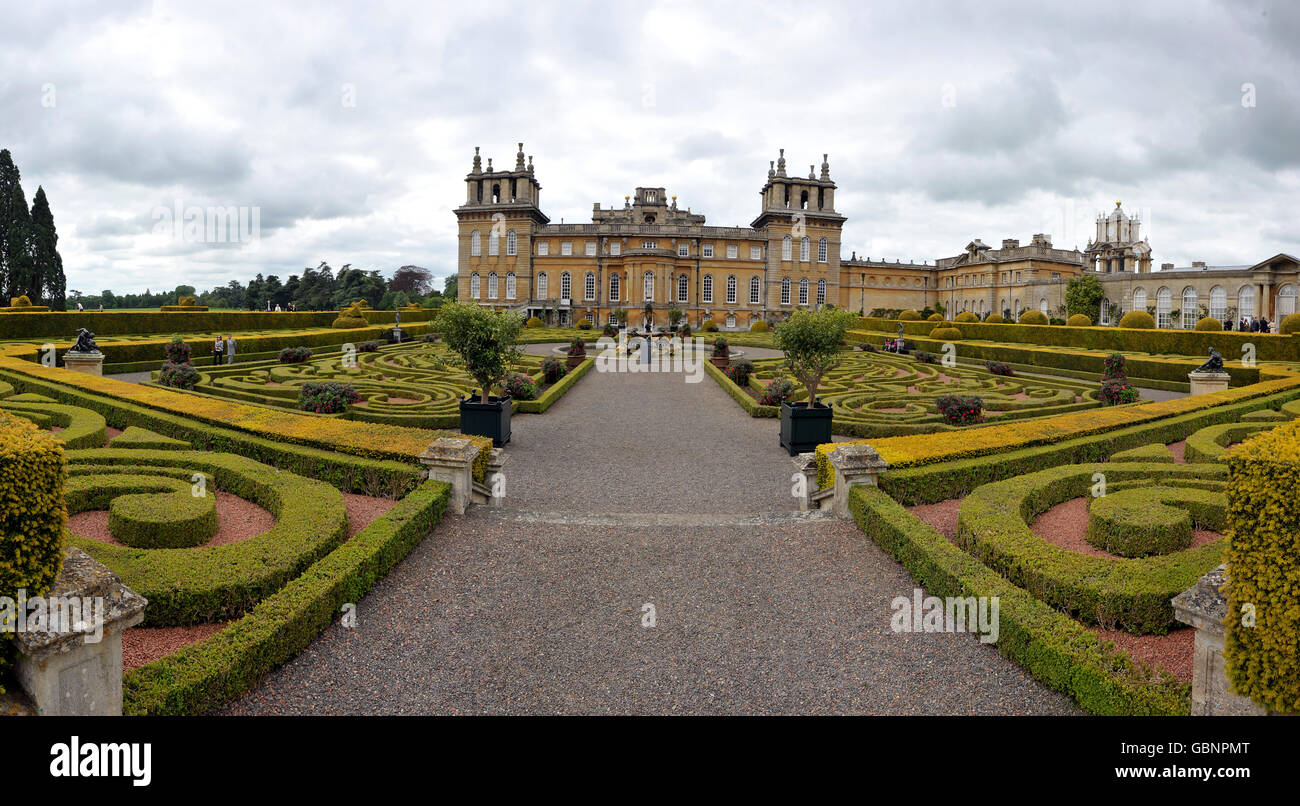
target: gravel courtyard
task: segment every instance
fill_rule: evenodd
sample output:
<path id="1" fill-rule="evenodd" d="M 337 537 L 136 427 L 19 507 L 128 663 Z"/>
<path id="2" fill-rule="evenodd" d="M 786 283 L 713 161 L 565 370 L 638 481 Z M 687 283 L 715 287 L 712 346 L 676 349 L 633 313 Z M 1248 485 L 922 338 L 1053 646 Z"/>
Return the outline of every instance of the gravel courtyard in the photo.
<path id="1" fill-rule="evenodd" d="M 1068 697 L 1049 690 L 970 634 L 892 633 L 890 600 L 913 593 L 912 579 L 849 521 L 794 512 L 788 455 L 778 446 L 776 421 L 751 419 L 710 379 L 688 385 L 680 375 L 591 373 L 543 416 L 515 416 L 508 463 L 506 508 L 479 507 L 447 520 L 357 606 L 357 627 L 332 626 L 306 650 L 221 714 L 1078 714 Z"/>

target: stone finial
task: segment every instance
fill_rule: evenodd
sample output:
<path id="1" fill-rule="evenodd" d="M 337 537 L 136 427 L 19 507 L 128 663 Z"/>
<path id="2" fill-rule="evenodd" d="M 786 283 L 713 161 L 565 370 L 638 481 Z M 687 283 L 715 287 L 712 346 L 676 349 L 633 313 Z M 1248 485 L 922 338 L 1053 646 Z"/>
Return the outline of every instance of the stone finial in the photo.
<path id="1" fill-rule="evenodd" d="M 770 159 L 769 164 L 768 179 L 774 178 L 775 174 L 775 161 Z"/>
<path id="2" fill-rule="evenodd" d="M 523 150 L 523 144 L 521 141 L 518 145 L 518 151 L 517 153 L 515 171 L 521 171 L 525 170 L 525 156 Z"/>
<path id="3" fill-rule="evenodd" d="M 480 147 L 476 146 L 475 149 L 475 154 L 473 160 L 472 174 L 480 174 L 482 171 L 481 164 Z"/>
<path id="4" fill-rule="evenodd" d="M 534 169 L 533 163 L 533 159 L 532 155 L 528 155 L 528 162 L 527 169 L 529 173 L 533 173 Z"/>
<path id="5" fill-rule="evenodd" d="M 487 163 L 487 173 L 493 173 L 492 158 L 488 158 Z"/>
<path id="6" fill-rule="evenodd" d="M 784 177 L 786 176 L 786 160 L 784 154 L 784 147 L 779 150 L 779 158 L 777 162 L 777 176 Z"/>
<path id="7" fill-rule="evenodd" d="M 808 177 L 811 180 L 815 179 L 815 165 L 810 164 L 810 171 Z"/>
<path id="8" fill-rule="evenodd" d="M 821 173 L 820 178 L 824 181 L 829 181 L 830 177 L 829 172 L 828 153 L 823 153 L 823 162 L 821 166 Z"/>

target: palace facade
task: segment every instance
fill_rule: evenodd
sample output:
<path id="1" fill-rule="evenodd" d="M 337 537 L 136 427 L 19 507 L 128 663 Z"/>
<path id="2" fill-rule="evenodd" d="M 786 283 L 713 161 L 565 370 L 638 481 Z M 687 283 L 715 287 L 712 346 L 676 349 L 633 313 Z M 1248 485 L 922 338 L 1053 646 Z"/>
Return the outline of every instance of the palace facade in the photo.
<path id="1" fill-rule="evenodd" d="M 710 319 L 722 329 L 745 330 L 755 321 L 778 322 L 792 311 L 830 304 L 865 315 L 877 310 L 941 308 L 949 319 L 962 311 L 1015 317 L 1031 307 L 1054 317 L 1064 315 L 1066 282 L 1086 272 L 1098 277 L 1107 293 L 1093 321 L 1104 325 L 1132 309 L 1150 310 L 1161 327 L 1191 327 L 1204 314 L 1223 320 L 1262 315 L 1273 321 L 1296 310 L 1300 262 L 1285 253 L 1253 265 L 1152 269 L 1151 250 L 1137 216 L 1129 216 L 1120 205 L 1096 218 L 1096 231 L 1085 250 L 1055 248 L 1049 234 L 1035 234 L 1026 245 L 1008 238 L 996 249 L 976 237 L 958 255 L 920 263 L 840 256 L 841 231 L 847 218 L 837 211 L 827 155 L 802 178 L 788 174 L 784 150 L 769 165 L 757 216 L 747 227 L 708 226 L 705 215 L 684 208 L 661 187 L 637 187 L 620 209 L 593 205 L 590 223 L 554 224 L 542 210 L 540 184 L 520 142 L 513 169 L 499 172 L 475 150 L 463 205 L 455 210 L 459 223 L 458 298 L 567 326 L 586 319 L 599 328 L 621 309 L 632 326 L 666 325 L 674 308 L 694 327 Z"/>

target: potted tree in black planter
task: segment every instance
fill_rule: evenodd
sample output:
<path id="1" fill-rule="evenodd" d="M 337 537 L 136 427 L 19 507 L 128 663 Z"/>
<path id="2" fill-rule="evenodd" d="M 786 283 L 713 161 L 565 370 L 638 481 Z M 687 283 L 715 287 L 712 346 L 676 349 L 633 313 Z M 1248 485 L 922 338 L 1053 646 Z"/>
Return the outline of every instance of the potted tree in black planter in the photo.
<path id="1" fill-rule="evenodd" d="M 773 342 L 784 352 L 787 368 L 807 391 L 807 400 L 802 402 L 784 401 L 781 405 L 780 444 L 792 455 L 813 450 L 820 444 L 831 442 L 832 408 L 816 402 L 816 392 L 824 375 L 840 364 L 843 358 L 841 347 L 844 336 L 853 319 L 852 313 L 831 308 L 816 311 L 797 311 L 776 326 Z"/>
<path id="2" fill-rule="evenodd" d="M 513 403 L 507 394 L 496 396 L 490 394 L 491 389 L 501 383 L 519 356 L 517 341 L 524 324 L 517 314 L 505 311 L 495 312 L 473 304 L 451 303 L 443 306 L 439 315 L 439 327 L 448 346 L 459 358 L 459 362 L 480 387 L 479 400 L 460 398 L 461 433 L 491 437 L 495 446 L 500 447 L 509 442 L 511 435 L 510 421 Z"/>

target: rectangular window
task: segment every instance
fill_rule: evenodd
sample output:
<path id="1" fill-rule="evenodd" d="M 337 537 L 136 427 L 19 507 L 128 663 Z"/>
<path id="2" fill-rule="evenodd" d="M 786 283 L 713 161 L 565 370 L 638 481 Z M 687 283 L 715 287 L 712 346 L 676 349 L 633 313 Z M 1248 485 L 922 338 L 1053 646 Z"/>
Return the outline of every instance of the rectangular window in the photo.
<path id="1" fill-rule="evenodd" d="M 595 241 L 589 241 L 585 243 L 585 256 L 595 256 L 597 252 L 597 245 Z"/>
<path id="2" fill-rule="evenodd" d="M 537 245 L 537 254 L 540 256 L 547 256 L 549 253 L 549 241 L 539 241 Z"/>
<path id="3" fill-rule="evenodd" d="M 726 255 L 728 259 L 736 259 L 738 256 L 738 245 L 732 244 L 728 244 L 726 249 L 728 250 Z"/>
<path id="4" fill-rule="evenodd" d="M 689 246 L 686 244 L 679 244 L 678 249 L 678 257 L 687 257 L 689 254 Z"/>
<path id="5" fill-rule="evenodd" d="M 562 241 L 561 244 L 561 255 L 568 256 L 573 255 L 573 245 L 571 241 Z"/>
<path id="6" fill-rule="evenodd" d="M 596 281 L 594 273 L 588 273 L 585 278 L 584 288 L 585 300 L 588 301 L 594 301 L 596 293 Z"/>
<path id="7" fill-rule="evenodd" d="M 706 258 L 710 258 L 714 257 L 714 246 L 711 244 L 703 244 L 702 247 L 702 257 Z"/>
<path id="8" fill-rule="evenodd" d="M 713 303 L 713 280 L 711 275 L 705 275 L 702 282 L 702 301 L 705 303 Z"/>
<path id="9" fill-rule="evenodd" d="M 648 241 L 643 241 L 642 246 L 643 249 L 657 249 L 657 241 Z"/>
<path id="10" fill-rule="evenodd" d="M 610 254 L 613 256 L 617 256 L 621 255 L 621 241 L 615 241 L 610 244 Z"/>
<path id="11" fill-rule="evenodd" d="M 753 245 L 750 248 L 750 260 L 761 260 L 762 250 L 761 246 Z"/>

